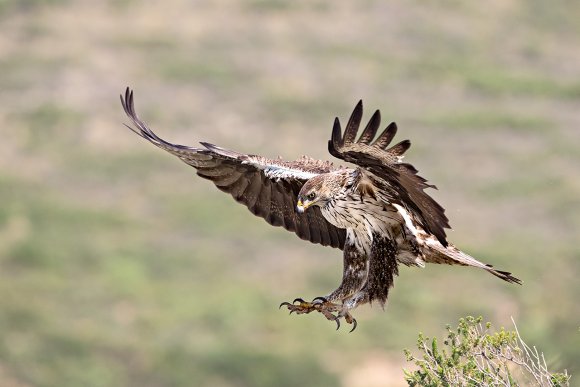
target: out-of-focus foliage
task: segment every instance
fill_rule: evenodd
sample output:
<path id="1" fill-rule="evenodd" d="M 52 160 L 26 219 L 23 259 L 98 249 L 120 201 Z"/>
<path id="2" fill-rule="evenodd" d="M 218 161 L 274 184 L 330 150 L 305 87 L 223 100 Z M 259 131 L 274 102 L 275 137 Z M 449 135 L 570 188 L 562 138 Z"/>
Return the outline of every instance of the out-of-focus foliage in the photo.
<path id="1" fill-rule="evenodd" d="M 417 346 L 423 356 L 417 357 L 405 349 L 406 360 L 412 362 L 419 368 L 412 372 L 406 370 L 406 380 L 409 386 L 443 387 L 448 386 L 524 386 L 561 387 L 569 386 L 570 376 L 566 373 L 553 373 L 548 370 L 543 353 L 539 352 L 535 347 L 531 348 L 523 340 L 517 330 L 510 331 L 502 330 L 490 334 L 491 323 L 487 323 L 484 328 L 481 322 L 482 318 L 474 318 L 469 316 L 460 320 L 456 330 L 447 325 L 447 336 L 444 342 L 445 348 L 439 348 L 437 338 L 430 339 L 420 334 Z"/>
<path id="2" fill-rule="evenodd" d="M 232 386 L 301 385 L 396 386 L 404 383 L 402 349 L 413 343 L 419 329 L 432 337 L 443 333 L 439 328 L 466 315 L 484 315 L 495 324 L 507 326 L 514 315 L 523 337 L 545 351 L 549 369 L 565 369 L 577 376 L 580 356 L 579 313 L 580 145 L 580 1 L 503 0 L 480 2 L 373 1 L 263 1 L 3 0 L 0 5 L 0 386 Z M 285 230 L 272 228 L 196 175 L 192 169 L 135 136 L 126 127 L 118 96 L 127 85 L 135 89 L 138 111 L 160 135 L 171 141 L 192 145 L 202 140 L 247 152 L 294 159 L 303 153 L 328 160 L 326 145 L 335 115 L 345 120 L 358 100 L 364 99 L 366 118 L 379 107 L 385 123 L 397 120 L 400 140 L 410 138 L 414 144 L 405 158 L 441 190 L 432 192 L 451 218 L 450 240 L 472 255 L 523 278 L 524 286 L 512 286 L 480 271 L 457 267 L 402 268 L 384 312 L 376 305 L 355 310 L 359 325 L 355 333 L 337 332 L 321 315 L 289 316 L 276 308 L 281 301 L 325 295 L 337 286 L 342 272 L 341 252 L 303 242 Z"/>

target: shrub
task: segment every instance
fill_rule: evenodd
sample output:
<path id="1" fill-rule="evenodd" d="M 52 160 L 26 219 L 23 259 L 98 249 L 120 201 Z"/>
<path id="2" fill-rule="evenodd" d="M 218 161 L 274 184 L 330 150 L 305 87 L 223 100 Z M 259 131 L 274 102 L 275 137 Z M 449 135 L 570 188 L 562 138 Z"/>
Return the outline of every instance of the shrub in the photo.
<path id="1" fill-rule="evenodd" d="M 405 378 L 409 386 L 425 386 L 432 387 L 455 386 L 569 386 L 570 376 L 566 373 L 552 373 L 548 371 L 543 354 L 534 347 L 530 347 L 522 340 L 514 322 L 514 331 L 507 331 L 503 329 L 492 334 L 490 322 L 483 326 L 481 318 L 467 317 L 459 320 L 459 324 L 456 330 L 447 325 L 447 337 L 444 341 L 444 347 L 440 349 L 436 338 L 430 339 L 419 333 L 417 347 L 422 354 L 421 358 L 416 357 L 408 350 L 404 350 L 408 361 L 413 362 L 419 368 L 413 372 L 405 370 Z"/>

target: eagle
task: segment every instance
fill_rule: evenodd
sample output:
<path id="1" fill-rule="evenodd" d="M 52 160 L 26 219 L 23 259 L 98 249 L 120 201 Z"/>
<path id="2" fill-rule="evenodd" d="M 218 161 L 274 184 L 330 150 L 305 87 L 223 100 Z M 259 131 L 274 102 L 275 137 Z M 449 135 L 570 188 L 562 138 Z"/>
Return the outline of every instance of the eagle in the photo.
<path id="1" fill-rule="evenodd" d="M 390 146 L 398 127 L 393 121 L 377 136 L 381 121 L 380 111 L 376 110 L 358 137 L 363 111 L 363 104 L 360 100 L 351 114 L 343 133 L 339 119 L 335 118 L 328 146 L 329 153 L 337 158 L 354 165 L 346 167 L 304 156 L 292 161 L 287 161 L 233 151 L 202 141 L 200 148 L 170 143 L 156 135 L 135 111 L 133 91 L 128 87 L 120 101 L 133 126 L 125 125 L 136 134 L 195 168 L 198 176 L 213 182 L 218 189 L 228 194 L 271 225 L 283 228 L 310 242 L 343 250 L 343 268 L 342 281 L 336 290 L 309 301 L 299 298 L 279 305 L 297 314 L 319 313 L 339 326 L 342 319 L 356 329 L 357 323 L 351 312 L 359 306 L 375 302 L 384 307 L 398 271 L 399 264 L 422 267 L 429 263 L 470 266 L 480 268 L 507 282 L 521 284 L 520 280 L 508 272 L 499 270 L 477 260 L 448 242 L 445 229 L 450 227 L 444 208 L 424 191 L 428 188 L 437 188 L 425 180 L 412 165 L 403 161 L 403 156 L 412 144 L 407 139 Z"/>

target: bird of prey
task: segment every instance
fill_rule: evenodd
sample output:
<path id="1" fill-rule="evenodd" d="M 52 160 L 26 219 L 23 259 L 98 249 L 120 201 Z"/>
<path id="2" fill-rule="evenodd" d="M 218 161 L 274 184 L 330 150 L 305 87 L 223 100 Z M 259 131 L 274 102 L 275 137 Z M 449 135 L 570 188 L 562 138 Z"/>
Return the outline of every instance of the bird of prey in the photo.
<path id="1" fill-rule="evenodd" d="M 376 137 L 381 119 L 378 109 L 372 116 L 361 134 L 357 137 L 363 113 L 362 100 L 357 104 L 343 132 L 339 120 L 335 119 L 328 148 L 331 155 L 355 165 L 344 167 L 303 156 L 293 161 L 286 161 L 233 151 L 205 142 L 198 148 L 170 143 L 156 135 L 136 114 L 132 92 L 128 87 L 120 102 L 133 124 L 129 129 L 158 147 L 172 154 L 197 170 L 197 175 L 214 183 L 216 187 L 247 207 L 255 215 L 261 217 L 274 226 L 280 226 L 294 233 L 301 239 L 342 250 L 344 265 L 342 281 L 336 290 L 308 302 L 300 298 L 279 305 L 299 314 L 318 312 L 339 326 L 341 318 L 356 329 L 357 322 L 350 312 L 360 305 L 375 302 L 384 306 L 398 270 L 398 264 L 423 267 L 427 263 L 471 266 L 483 269 L 508 282 L 521 284 L 521 281 L 508 272 L 497 270 L 463 252 L 447 241 L 445 230 L 449 224 L 443 208 L 423 190 L 436 187 L 429 184 L 412 165 L 402 161 L 404 153 L 410 148 L 410 140 L 405 140 L 389 147 L 397 131 L 396 123 L 391 123 Z"/>

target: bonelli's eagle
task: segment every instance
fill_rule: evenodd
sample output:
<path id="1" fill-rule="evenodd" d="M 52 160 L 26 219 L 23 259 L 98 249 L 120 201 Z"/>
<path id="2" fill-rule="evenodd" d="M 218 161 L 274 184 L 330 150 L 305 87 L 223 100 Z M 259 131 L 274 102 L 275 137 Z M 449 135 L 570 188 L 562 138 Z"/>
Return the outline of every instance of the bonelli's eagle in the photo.
<path id="1" fill-rule="evenodd" d="M 355 328 L 357 322 L 350 313 L 355 307 L 375 301 L 384 306 L 400 264 L 423 267 L 427 263 L 458 265 L 479 267 L 506 281 L 518 284 L 522 282 L 507 272 L 494 269 L 463 252 L 447 241 L 445 230 L 449 225 L 443 208 L 423 190 L 435 187 L 418 175 L 415 167 L 401 160 L 411 144 L 407 139 L 389 147 L 397 131 L 396 123 L 389 124 L 380 135 L 376 136 L 381 118 L 377 109 L 357 140 L 363 111 L 362 102 L 357 104 L 342 134 L 339 118 L 335 119 L 328 150 L 333 156 L 356 165 L 352 167 L 336 167 L 330 162 L 317 160 L 304 156 L 294 161 L 286 161 L 232 151 L 201 141 L 202 148 L 173 144 L 157 136 L 138 116 L 135 111 L 132 91 L 128 87 L 121 99 L 124 110 L 133 123 L 132 131 L 196 169 L 199 176 L 212 181 L 221 191 L 228 193 L 237 201 L 243 204 L 255 215 L 264 218 L 270 225 L 283 227 L 304 240 L 343 250 L 344 267 L 342 281 L 338 288 L 327 295 L 308 302 L 300 298 L 280 304 L 298 315 L 317 311 L 340 326 L 341 317 Z"/>

